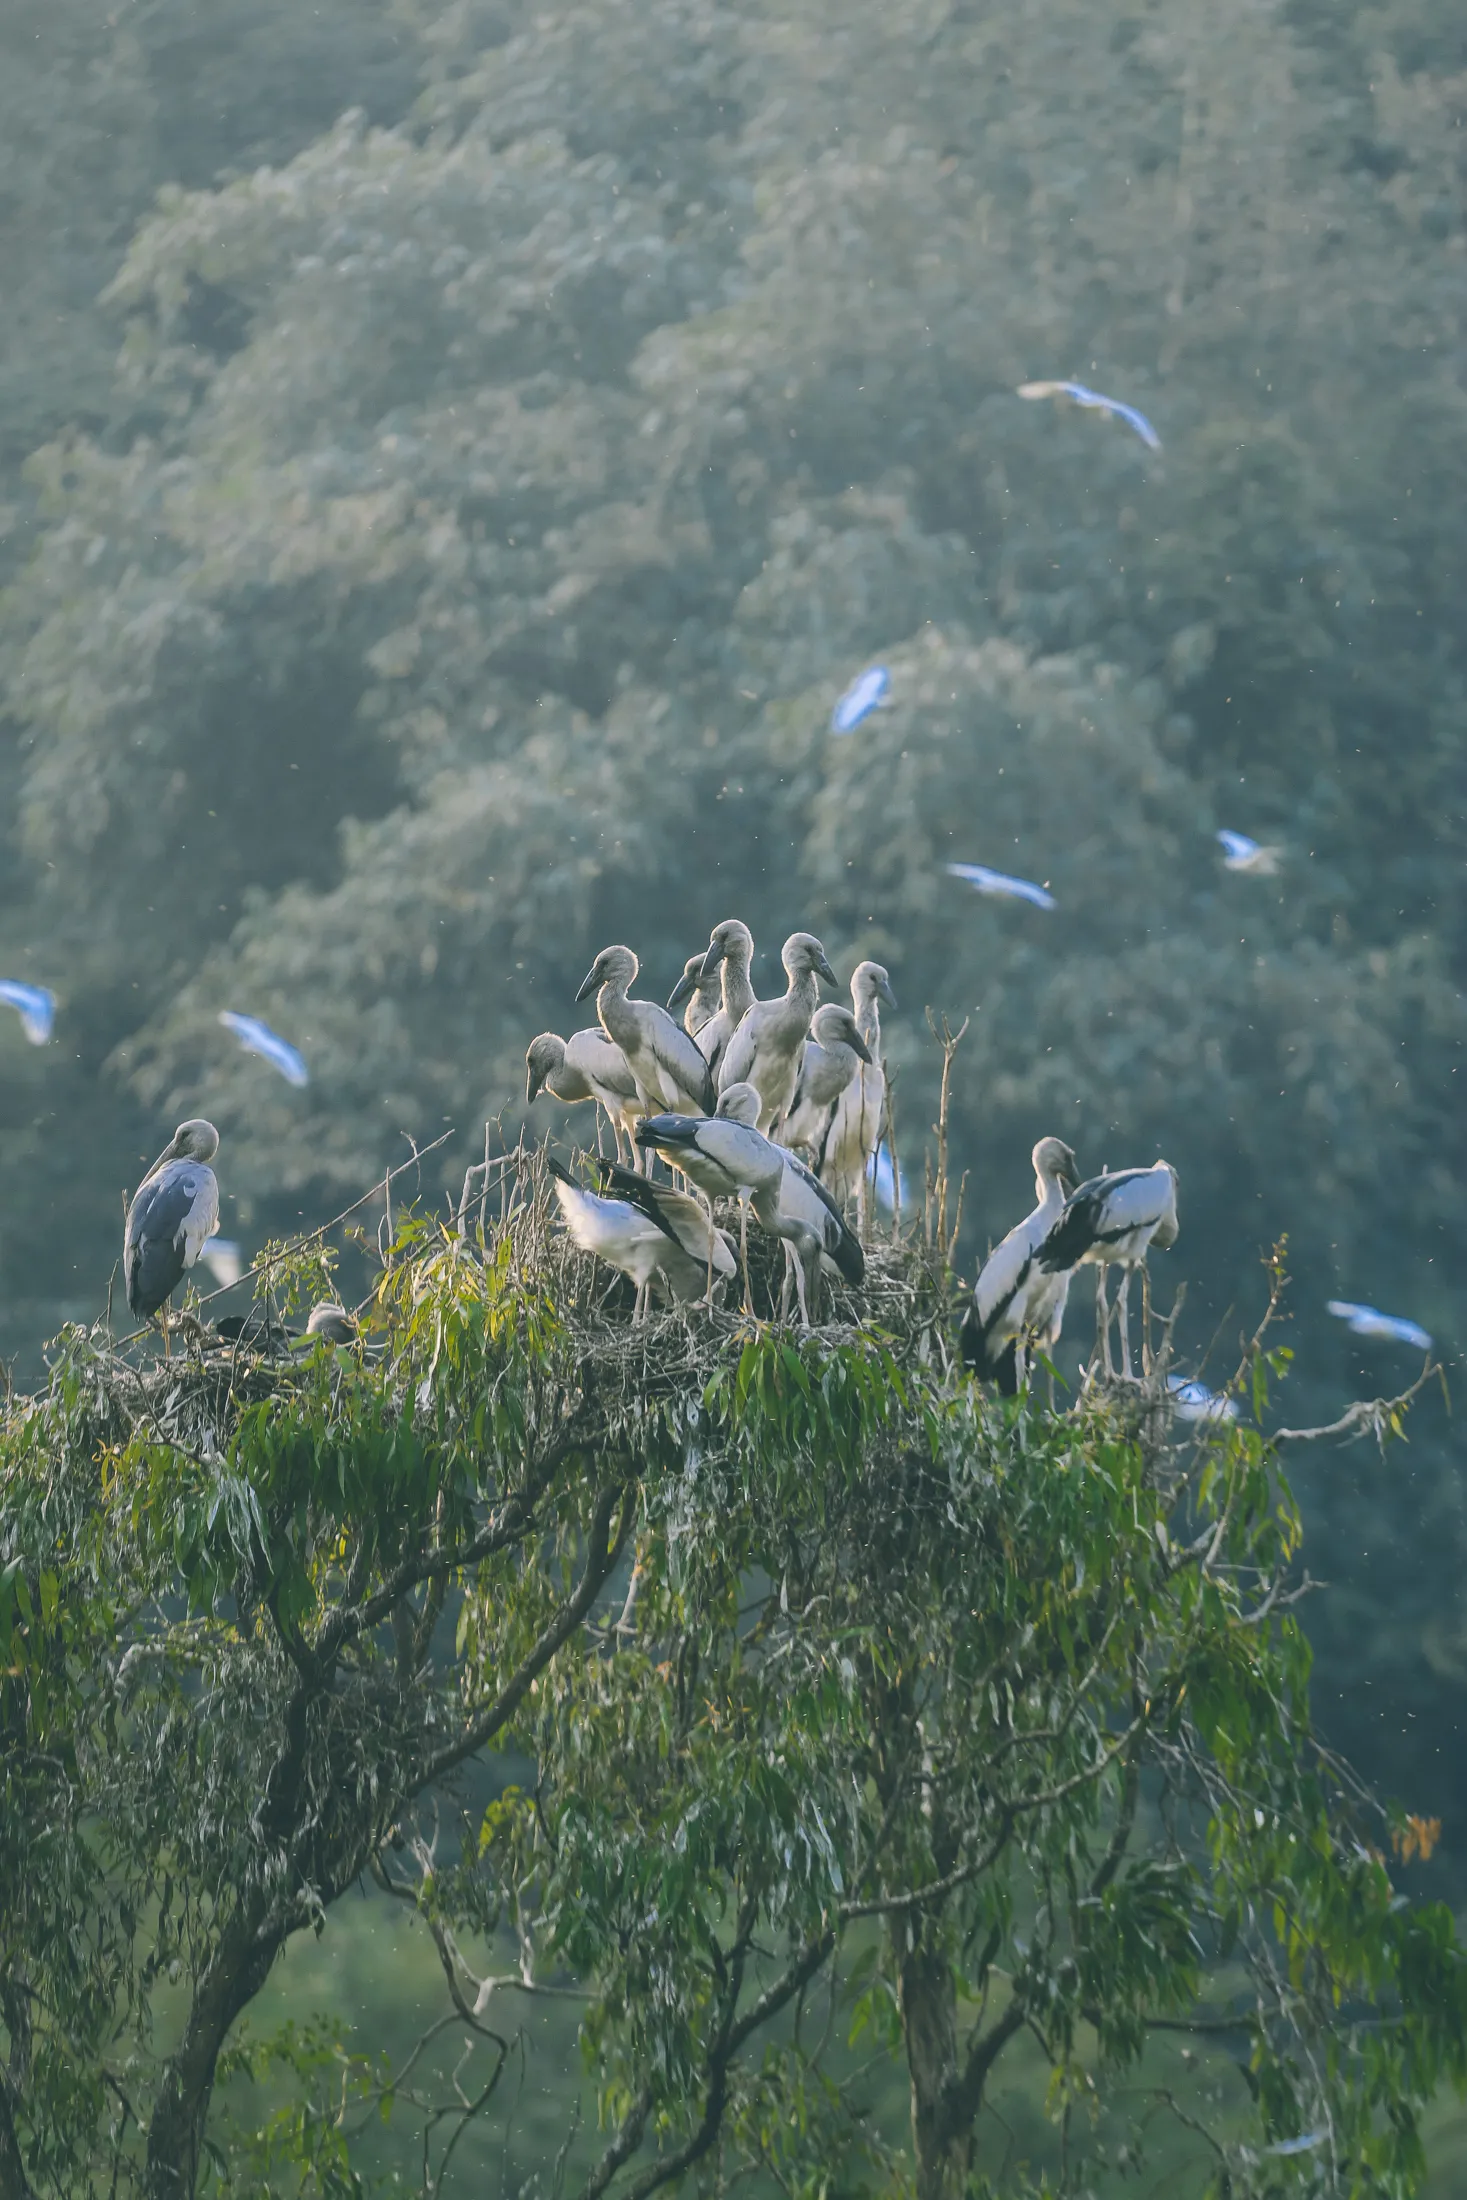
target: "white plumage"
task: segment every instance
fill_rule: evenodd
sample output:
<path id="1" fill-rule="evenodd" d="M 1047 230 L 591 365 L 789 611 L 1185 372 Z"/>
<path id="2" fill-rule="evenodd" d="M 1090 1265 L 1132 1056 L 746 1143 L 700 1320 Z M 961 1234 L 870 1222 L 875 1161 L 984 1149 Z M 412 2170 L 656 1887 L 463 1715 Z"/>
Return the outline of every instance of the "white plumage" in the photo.
<path id="1" fill-rule="evenodd" d="M 698 1047 L 666 1011 L 656 1003 L 628 998 L 640 968 L 635 952 L 621 944 L 602 949 L 576 996 L 578 1001 L 595 991 L 599 1022 L 608 1039 L 618 1046 L 634 1079 L 643 1111 L 672 1108 L 688 1108 L 711 1112 L 716 1098 L 712 1075 Z"/>
<path id="2" fill-rule="evenodd" d="M 788 982 L 785 994 L 772 1000 L 756 1002 L 746 1012 L 730 1040 L 718 1072 L 719 1090 L 744 1082 L 753 1084 L 760 1096 L 759 1128 L 767 1133 L 787 1111 L 798 1076 L 803 1048 L 819 998 L 819 979 L 837 983 L 820 941 L 809 933 L 792 934 L 781 951 Z"/>
<path id="3" fill-rule="evenodd" d="M 645 1318 L 652 1284 L 659 1280 L 676 1300 L 694 1300 L 707 1290 L 710 1265 L 715 1278 L 733 1275 L 736 1265 L 730 1241 L 723 1232 L 712 1228 L 696 1199 L 614 1169 L 610 1177 L 620 1196 L 608 1197 L 585 1190 L 552 1158 L 550 1168 L 567 1229 L 578 1246 L 630 1277 L 638 1288 L 633 1320 Z"/>
<path id="4" fill-rule="evenodd" d="M 603 1109 L 611 1124 L 619 1157 L 623 1150 L 623 1138 L 633 1163 L 637 1153 L 631 1132 L 640 1112 L 637 1086 L 620 1048 L 598 1026 L 583 1029 L 566 1040 L 553 1033 L 542 1033 L 532 1040 L 525 1057 L 527 1070 L 526 1103 L 532 1105 L 543 1089 L 566 1105 L 592 1101 Z"/>
<path id="5" fill-rule="evenodd" d="M 880 1003 L 895 1010 L 896 1004 L 885 967 L 867 959 L 857 966 L 850 985 L 855 1022 L 871 1058 L 841 1098 L 820 1175 L 841 1203 L 860 1197 L 864 1228 L 868 1180 L 884 1126 L 887 1084 L 881 1052 Z"/>
<path id="6" fill-rule="evenodd" d="M 1051 1346 L 1058 1341 L 1068 1292 L 1069 1271 L 1051 1271 L 1039 1265 L 1037 1255 L 1063 1211 L 1067 1192 L 1075 1188 L 1077 1172 L 1073 1151 L 1057 1137 L 1045 1137 L 1035 1145 L 1032 1155 L 1037 1205 L 994 1249 L 980 1274 L 959 1338 L 964 1358 L 980 1376 L 996 1379 L 1001 1390 L 1013 1395 L 1023 1382 L 1025 1349 L 1031 1340 Z"/>
<path id="7" fill-rule="evenodd" d="M 714 1015 L 696 1034 L 697 1043 L 717 1076 L 731 1038 L 756 1000 L 751 981 L 753 942 L 749 928 L 741 920 L 731 919 L 714 926 L 699 974 L 705 981 L 717 973 L 720 985 L 720 1006 Z"/>
<path id="8" fill-rule="evenodd" d="M 872 1056 L 850 1010 L 830 1002 L 817 1009 L 804 1047 L 793 1098 L 777 1133 L 782 1144 L 805 1152 L 820 1180 L 832 1189 L 827 1163 L 839 1109 Z"/>
<path id="9" fill-rule="evenodd" d="M 1104 1266 L 1116 1263 L 1125 1271 L 1117 1305 L 1124 1376 L 1132 1373 L 1128 1334 L 1128 1299 L 1131 1270 L 1143 1264 L 1150 1246 L 1168 1250 L 1178 1236 L 1177 1174 L 1170 1164 L 1160 1160 L 1150 1168 L 1114 1172 L 1087 1181 L 1073 1193 L 1038 1253 L 1038 1266 L 1053 1273 L 1066 1272 L 1085 1261 L 1097 1265 L 1097 1322 L 1106 1372 L 1110 1372 L 1109 1315 L 1104 1286 Z"/>

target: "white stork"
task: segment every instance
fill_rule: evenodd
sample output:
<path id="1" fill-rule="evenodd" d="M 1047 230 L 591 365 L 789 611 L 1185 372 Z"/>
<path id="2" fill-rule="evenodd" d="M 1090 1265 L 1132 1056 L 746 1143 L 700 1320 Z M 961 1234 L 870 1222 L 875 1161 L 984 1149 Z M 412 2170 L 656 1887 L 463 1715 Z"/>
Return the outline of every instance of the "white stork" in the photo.
<path id="1" fill-rule="evenodd" d="M 863 1229 L 867 1219 L 868 1181 L 885 1123 L 886 1081 L 881 1051 L 880 1003 L 895 1010 L 896 1004 L 885 967 L 866 959 L 853 971 L 850 986 L 855 1021 L 871 1058 L 841 1101 L 827 1151 L 827 1165 L 821 1169 L 822 1178 L 842 1203 L 859 1196 Z"/>
<path id="2" fill-rule="evenodd" d="M 1161 1159 L 1150 1168 L 1109 1173 L 1087 1181 L 1072 1194 L 1038 1253 L 1038 1266 L 1050 1273 L 1066 1273 L 1085 1261 L 1097 1266 L 1097 1329 L 1106 1373 L 1113 1373 L 1109 1343 L 1110 1312 L 1105 1295 L 1104 1268 L 1112 1263 L 1122 1267 L 1123 1277 L 1117 1305 L 1124 1377 L 1132 1378 L 1128 1333 L 1128 1295 L 1132 1269 L 1143 1265 L 1150 1246 L 1169 1250 L 1179 1233 L 1177 1172 Z"/>
<path id="3" fill-rule="evenodd" d="M 859 1243 L 818 1178 L 791 1152 L 765 1136 L 755 1122 L 763 1104 L 756 1087 L 746 1084 L 727 1088 L 720 1097 L 720 1112 L 711 1118 L 668 1114 L 650 1117 L 638 1125 L 638 1141 L 657 1150 L 706 1191 L 747 1194 L 757 1221 L 785 1244 L 786 1296 L 793 1277 L 802 1324 L 808 1328 L 823 1260 L 854 1287 L 864 1279 L 864 1257 Z"/>
<path id="4" fill-rule="evenodd" d="M 700 969 L 704 980 L 719 974 L 721 997 L 718 1012 L 696 1033 L 697 1043 L 717 1075 L 731 1038 L 756 1000 L 750 977 L 754 946 L 750 929 L 740 920 L 731 918 L 714 927 Z"/>
<path id="5" fill-rule="evenodd" d="M 778 1128 L 779 1141 L 788 1147 L 805 1151 L 821 1181 L 834 1190 L 828 1165 L 832 1137 L 841 1106 L 872 1056 L 851 1011 L 836 1003 L 827 1003 L 816 1010 L 804 1048 L 795 1089 L 787 1114 Z"/>
<path id="6" fill-rule="evenodd" d="M 619 1197 L 605 1197 L 582 1188 L 552 1156 L 548 1163 L 569 1234 L 580 1248 L 625 1273 L 637 1286 L 633 1323 L 646 1319 L 652 1285 L 658 1279 L 676 1300 L 691 1301 L 706 1291 L 710 1276 L 727 1277 L 736 1271 L 732 1245 L 723 1231 L 712 1228 L 697 1200 L 606 1163 L 603 1167 Z"/>
<path id="7" fill-rule="evenodd" d="M 167 1304 L 180 1279 L 195 1265 L 206 1242 L 219 1228 L 219 1188 L 211 1163 L 220 1145 L 216 1127 L 206 1119 L 189 1119 L 179 1125 L 168 1145 L 147 1172 L 130 1203 L 125 1223 L 123 1270 L 127 1301 L 132 1314 L 140 1320 L 160 1316 L 166 1354 L 169 1349 Z"/>
<path id="8" fill-rule="evenodd" d="M 697 1046 L 661 1005 L 628 997 L 639 970 L 638 956 L 627 946 L 613 945 L 601 950 L 576 995 L 578 1001 L 595 991 L 599 1023 L 608 1038 L 619 1047 L 636 1084 L 642 1111 L 680 1107 L 712 1112 L 716 1099 L 712 1073 Z"/>
<path id="9" fill-rule="evenodd" d="M 767 1133 L 787 1111 L 798 1076 L 803 1047 L 819 998 L 819 979 L 833 985 L 837 982 L 820 941 L 809 933 L 797 932 L 787 940 L 781 954 L 788 981 L 785 995 L 755 1003 L 746 1012 L 730 1040 L 718 1072 L 719 1091 L 743 1082 L 753 1083 L 760 1095 L 759 1129 Z"/>
<path id="10" fill-rule="evenodd" d="M 1051 1272 L 1039 1266 L 1037 1256 L 1064 1209 L 1066 1194 L 1077 1187 L 1077 1165 L 1071 1148 L 1057 1137 L 1042 1138 L 1032 1151 L 1037 1204 L 1033 1211 L 1004 1237 L 983 1266 L 959 1334 L 963 1358 L 979 1376 L 995 1379 L 1001 1391 L 1013 1396 L 1024 1383 L 1026 1349 L 1032 1340 L 1051 1348 L 1058 1341 L 1068 1292 L 1069 1271 Z"/>
<path id="11" fill-rule="evenodd" d="M 717 970 L 705 973 L 706 954 L 698 953 L 688 958 L 681 976 L 667 1000 L 666 1007 L 670 1013 L 684 1003 L 683 1028 L 708 1059 L 708 1050 L 702 1041 L 701 1034 L 718 1013 L 720 1005 L 720 987 Z"/>
<path id="12" fill-rule="evenodd" d="M 544 1032 L 532 1040 L 525 1057 L 527 1070 L 526 1105 L 532 1105 L 543 1090 L 567 1105 L 591 1100 L 602 1108 L 610 1121 L 619 1158 L 623 1150 L 623 1136 L 634 1166 L 638 1152 L 631 1133 L 639 1112 L 637 1086 L 620 1048 L 597 1025 L 575 1033 L 566 1041 L 554 1033 Z"/>

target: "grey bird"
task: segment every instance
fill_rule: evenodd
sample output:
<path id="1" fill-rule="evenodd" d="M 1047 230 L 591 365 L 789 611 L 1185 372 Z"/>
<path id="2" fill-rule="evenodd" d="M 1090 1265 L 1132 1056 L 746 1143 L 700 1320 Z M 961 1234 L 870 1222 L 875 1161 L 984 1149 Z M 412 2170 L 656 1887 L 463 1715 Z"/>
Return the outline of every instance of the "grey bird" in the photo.
<path id="1" fill-rule="evenodd" d="M 591 1100 L 602 1108 L 610 1121 L 619 1157 L 625 1145 L 634 1164 L 637 1154 L 631 1131 L 640 1111 L 637 1086 L 620 1048 L 596 1025 L 572 1034 L 568 1041 L 548 1032 L 535 1036 L 526 1052 L 526 1103 L 531 1106 L 543 1090 L 567 1105 Z"/>
<path id="2" fill-rule="evenodd" d="M 1104 1266 L 1118 1264 L 1124 1272 L 1116 1309 L 1120 1336 L 1123 1376 L 1132 1377 L 1128 1332 L 1128 1301 L 1131 1271 L 1144 1264 L 1149 1248 L 1170 1249 L 1179 1233 L 1177 1171 L 1161 1159 L 1150 1168 L 1109 1173 L 1087 1181 L 1073 1192 L 1037 1253 L 1038 1266 L 1051 1272 L 1068 1271 L 1085 1261 L 1097 1266 L 1097 1334 L 1106 1373 L 1113 1373 L 1109 1346 L 1110 1312 L 1105 1296 Z"/>
<path id="3" fill-rule="evenodd" d="M 179 1125 L 168 1145 L 147 1172 L 130 1203 L 125 1224 L 123 1270 L 128 1306 L 136 1319 L 159 1317 L 168 1352 L 167 1304 L 174 1289 L 198 1259 L 207 1239 L 217 1232 L 219 1224 L 219 1189 L 211 1163 L 219 1147 L 219 1133 L 206 1119 L 189 1119 Z"/>
<path id="4" fill-rule="evenodd" d="M 1032 1154 L 1037 1204 L 1033 1211 L 1000 1241 L 981 1271 L 960 1331 L 961 1355 L 979 1376 L 997 1380 L 1000 1391 L 1013 1396 L 1024 1382 L 1026 1348 L 1032 1340 L 1051 1347 L 1059 1340 L 1071 1272 L 1041 1268 L 1037 1256 L 1065 1207 L 1066 1194 L 1077 1189 L 1078 1175 L 1074 1152 L 1058 1137 L 1045 1137 L 1034 1146 Z"/>
<path id="5" fill-rule="evenodd" d="M 306 1338 L 336 1347 L 353 1342 L 357 1335 L 357 1325 L 353 1317 L 337 1302 L 323 1301 L 316 1304 L 311 1310 L 306 1327 Z"/>
<path id="6" fill-rule="evenodd" d="M 819 940 L 809 933 L 797 932 L 786 941 L 781 958 L 789 981 L 784 996 L 754 1003 L 744 1015 L 729 1043 L 718 1072 L 719 1091 L 741 1082 L 753 1083 L 760 1095 L 759 1129 L 768 1133 L 787 1111 L 798 1076 L 803 1048 L 819 998 L 819 979 L 835 986 L 837 981 Z"/>
<path id="7" fill-rule="evenodd" d="M 714 927 L 700 969 L 703 979 L 719 976 L 721 998 L 718 1011 L 697 1034 L 697 1043 L 717 1075 L 731 1038 L 756 1000 L 751 980 L 753 945 L 751 930 L 741 920 L 729 919 Z"/>
<path id="8" fill-rule="evenodd" d="M 633 1322 L 646 1319 L 653 1282 L 660 1282 L 676 1300 L 693 1300 L 706 1290 L 710 1276 L 727 1277 L 735 1272 L 732 1246 L 724 1233 L 711 1226 L 697 1200 L 605 1163 L 610 1185 L 621 1196 L 607 1197 L 581 1187 L 552 1156 L 548 1163 L 568 1232 L 579 1247 L 630 1277 L 637 1286 Z"/>
<path id="9" fill-rule="evenodd" d="M 832 1002 L 817 1008 L 804 1047 L 794 1094 L 777 1134 L 781 1143 L 808 1154 L 812 1168 L 828 1189 L 834 1190 L 827 1167 L 833 1131 L 842 1102 L 873 1059 L 852 1011 Z"/>
<path id="10" fill-rule="evenodd" d="M 869 1178 L 885 1124 L 886 1080 L 881 1051 L 880 1004 L 897 1008 L 886 968 L 872 960 L 863 960 L 852 974 L 850 985 L 855 1022 L 871 1058 L 841 1100 L 827 1147 L 826 1164 L 819 1170 L 823 1180 L 842 1203 L 859 1197 L 863 1230 L 869 1204 Z"/>
<path id="11" fill-rule="evenodd" d="M 655 1149 L 707 1192 L 718 1189 L 747 1196 L 759 1225 L 785 1243 L 786 1303 L 791 1278 L 796 1288 L 802 1325 L 809 1327 L 823 1260 L 853 1288 L 864 1280 L 864 1258 L 859 1242 L 820 1181 L 795 1154 L 763 1135 L 755 1122 L 762 1105 L 757 1088 L 747 1083 L 726 1088 L 720 1099 L 720 1113 L 710 1118 L 668 1114 L 649 1117 L 638 1126 L 638 1141 Z"/>
<path id="12" fill-rule="evenodd" d="M 717 972 L 704 973 L 705 954 L 699 953 L 687 958 L 682 975 L 665 1003 L 669 1012 L 684 1005 L 683 1028 L 707 1056 L 707 1049 L 702 1045 L 701 1034 L 718 1013 L 720 1002 L 720 986 Z"/>
<path id="13" fill-rule="evenodd" d="M 717 1100 L 712 1074 L 699 1049 L 662 1006 L 628 997 L 640 967 L 634 951 L 623 945 L 613 945 L 601 950 L 576 995 L 578 1001 L 595 991 L 598 1019 L 607 1037 L 619 1047 L 634 1080 L 642 1109 L 691 1108 L 711 1112 Z"/>

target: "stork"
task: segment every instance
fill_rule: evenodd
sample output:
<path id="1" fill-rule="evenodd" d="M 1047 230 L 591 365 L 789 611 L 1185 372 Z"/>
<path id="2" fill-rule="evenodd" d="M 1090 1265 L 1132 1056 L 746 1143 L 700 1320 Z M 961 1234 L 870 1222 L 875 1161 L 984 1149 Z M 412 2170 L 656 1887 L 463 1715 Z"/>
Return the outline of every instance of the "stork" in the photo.
<path id="1" fill-rule="evenodd" d="M 619 1047 L 635 1082 L 643 1113 L 653 1109 L 687 1108 L 711 1112 L 717 1099 L 712 1074 L 699 1049 L 662 1006 L 628 996 L 640 968 L 636 954 L 626 946 L 613 944 L 599 953 L 576 995 L 578 1002 L 595 991 L 598 1018 L 607 1038 Z"/>
<path id="2" fill-rule="evenodd" d="M 794 1095 L 779 1130 L 779 1141 L 792 1149 L 804 1149 L 821 1181 L 833 1189 L 827 1166 L 832 1135 L 842 1103 L 872 1058 L 852 1012 L 833 1002 L 817 1008 L 804 1049 Z"/>
<path id="3" fill-rule="evenodd" d="M 552 1156 L 548 1163 L 569 1234 L 580 1248 L 625 1273 L 637 1286 L 633 1323 L 646 1320 L 653 1281 L 659 1280 L 676 1300 L 693 1300 L 706 1289 L 711 1273 L 725 1278 L 735 1272 L 732 1245 L 724 1233 L 712 1227 L 695 1199 L 604 1163 L 617 1197 L 605 1197 L 582 1188 Z"/>
<path id="4" fill-rule="evenodd" d="M 687 958 L 682 975 L 665 1003 L 670 1013 L 684 1003 L 683 1028 L 707 1059 L 708 1051 L 702 1042 L 701 1034 L 718 1013 L 720 1002 L 720 988 L 717 971 L 704 973 L 705 953 L 699 953 Z"/>
<path id="5" fill-rule="evenodd" d="M 850 988 L 856 1024 L 871 1058 L 841 1100 L 827 1149 L 827 1163 L 819 1173 L 842 1203 L 859 1196 L 863 1230 L 866 1222 L 868 1181 L 885 1122 L 886 1081 L 881 1052 L 880 1003 L 895 1010 L 896 1004 L 886 969 L 875 961 L 863 960 L 852 974 Z"/>
<path id="6" fill-rule="evenodd" d="M 788 1109 L 798 1076 L 802 1052 L 819 999 L 819 979 L 833 985 L 837 982 L 820 941 L 807 932 L 796 932 L 786 941 L 781 955 L 788 982 L 785 994 L 772 1000 L 756 1002 L 748 1009 L 730 1040 L 718 1072 L 719 1090 L 744 1082 L 752 1083 L 760 1094 L 759 1130 L 767 1133 Z"/>
<path id="7" fill-rule="evenodd" d="M 720 1099 L 720 1112 L 711 1118 L 666 1114 L 647 1118 L 637 1128 L 638 1141 L 657 1150 L 703 1188 L 747 1194 L 757 1222 L 785 1245 L 786 1277 L 782 1311 L 786 1310 L 791 1279 L 795 1285 L 802 1325 L 809 1328 L 823 1260 L 854 1287 L 864 1279 L 864 1257 L 857 1237 L 851 1232 L 826 1189 L 797 1156 L 764 1135 L 756 1126 L 763 1104 L 757 1088 L 747 1083 L 726 1088 Z"/>
<path id="8" fill-rule="evenodd" d="M 1177 1172 L 1161 1159 L 1150 1168 L 1109 1173 L 1087 1181 L 1072 1193 L 1038 1253 L 1038 1266 L 1049 1273 L 1067 1272 L 1085 1261 L 1097 1266 L 1097 1331 L 1105 1373 L 1113 1373 L 1109 1342 L 1110 1310 L 1106 1301 L 1104 1270 L 1107 1265 L 1120 1265 L 1124 1273 L 1117 1304 L 1124 1378 L 1132 1378 L 1128 1333 L 1128 1300 L 1131 1272 L 1144 1264 L 1148 1248 L 1169 1249 L 1179 1233 Z"/>
<path id="9" fill-rule="evenodd" d="M 1042 1138 L 1031 1153 L 1037 1202 L 1033 1211 L 1000 1241 L 981 1271 L 959 1335 L 963 1358 L 980 1377 L 995 1378 L 1002 1393 L 1014 1396 L 1024 1381 L 1026 1351 L 1031 1339 L 1051 1347 L 1058 1341 L 1068 1292 L 1069 1271 L 1051 1272 L 1039 1267 L 1036 1256 L 1063 1211 L 1067 1193 L 1077 1188 L 1077 1165 L 1071 1148 L 1057 1137 Z"/>
<path id="10" fill-rule="evenodd" d="M 720 1006 L 714 1017 L 696 1034 L 697 1042 L 717 1076 L 729 1043 L 748 1011 L 756 1004 L 750 975 L 753 955 L 752 933 L 740 919 L 729 919 L 714 927 L 702 963 L 701 975 L 706 979 L 719 973 L 721 993 Z"/>
<path id="11" fill-rule="evenodd" d="M 639 1113 L 637 1084 L 620 1049 L 597 1025 L 575 1033 L 567 1040 L 547 1031 L 533 1039 L 526 1053 L 526 1105 L 532 1105 L 543 1090 L 567 1105 L 590 1100 L 601 1106 L 610 1121 L 619 1159 L 624 1139 L 634 1166 L 638 1154 L 631 1131 Z"/>
<path id="12" fill-rule="evenodd" d="M 128 1306 L 136 1319 L 160 1318 L 166 1354 L 169 1350 L 167 1307 L 171 1294 L 219 1226 L 219 1188 L 210 1163 L 218 1152 L 219 1133 L 206 1119 L 188 1119 L 177 1127 L 171 1140 L 143 1178 L 129 1206 L 124 1230 L 123 1271 Z"/>

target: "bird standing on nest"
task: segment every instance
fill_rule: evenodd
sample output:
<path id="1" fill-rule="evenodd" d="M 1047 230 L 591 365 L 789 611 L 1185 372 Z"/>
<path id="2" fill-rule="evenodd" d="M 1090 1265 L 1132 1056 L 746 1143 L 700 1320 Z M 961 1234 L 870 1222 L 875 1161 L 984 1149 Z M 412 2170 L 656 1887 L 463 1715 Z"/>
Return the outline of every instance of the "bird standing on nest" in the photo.
<path id="1" fill-rule="evenodd" d="M 1124 1273 L 1115 1311 L 1119 1327 L 1123 1377 L 1133 1378 L 1128 1335 L 1128 1299 L 1132 1270 L 1144 1266 L 1149 1248 L 1170 1249 L 1178 1236 L 1177 1172 L 1163 1159 L 1150 1168 L 1113 1172 L 1087 1181 L 1072 1194 L 1037 1254 L 1037 1267 L 1052 1273 L 1067 1272 L 1085 1261 L 1097 1267 L 1097 1337 L 1105 1373 L 1113 1373 L 1109 1336 L 1111 1312 L 1106 1300 L 1104 1267 L 1118 1264 Z"/>
<path id="2" fill-rule="evenodd" d="M 652 1283 L 659 1279 L 674 1298 L 689 1302 L 707 1291 L 712 1278 L 732 1275 L 736 1269 L 732 1246 L 723 1232 L 712 1228 L 697 1200 L 603 1162 L 604 1177 L 618 1196 L 610 1198 L 587 1191 L 551 1156 L 548 1164 L 568 1231 L 577 1246 L 626 1274 L 638 1287 L 632 1320 L 637 1324 L 647 1317 Z"/>
<path id="3" fill-rule="evenodd" d="M 174 1288 L 197 1261 L 205 1243 L 219 1228 L 219 1188 L 210 1164 L 219 1149 L 219 1133 L 206 1119 L 190 1119 L 179 1125 L 169 1143 L 142 1180 L 130 1204 L 125 1223 L 123 1270 L 128 1306 L 136 1319 L 160 1318 L 166 1354 L 169 1350 L 167 1306 Z"/>
<path id="4" fill-rule="evenodd" d="M 755 1003 L 746 1011 L 724 1054 L 718 1072 L 719 1092 L 739 1083 L 751 1083 L 760 1095 L 759 1129 L 767 1134 L 785 1113 L 794 1094 L 804 1047 L 819 1000 L 819 980 L 835 985 L 837 981 L 819 940 L 809 933 L 797 932 L 786 940 L 781 957 L 788 981 L 785 995 Z"/>
<path id="5" fill-rule="evenodd" d="M 1024 1380 L 1026 1347 L 1032 1339 L 1051 1347 L 1059 1339 L 1069 1284 L 1069 1271 L 1047 1271 L 1038 1265 L 1037 1255 L 1065 1206 L 1066 1194 L 1077 1187 L 1077 1167 L 1073 1151 L 1058 1137 L 1045 1137 L 1034 1146 L 1032 1154 L 1037 1204 L 1034 1210 L 1004 1237 L 985 1263 L 960 1330 L 960 1345 L 965 1362 L 981 1377 L 995 1380 L 1004 1395 L 1016 1395 Z"/>

